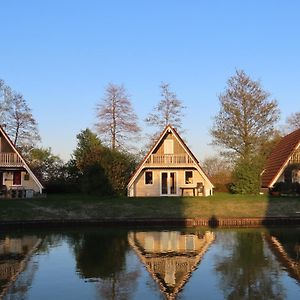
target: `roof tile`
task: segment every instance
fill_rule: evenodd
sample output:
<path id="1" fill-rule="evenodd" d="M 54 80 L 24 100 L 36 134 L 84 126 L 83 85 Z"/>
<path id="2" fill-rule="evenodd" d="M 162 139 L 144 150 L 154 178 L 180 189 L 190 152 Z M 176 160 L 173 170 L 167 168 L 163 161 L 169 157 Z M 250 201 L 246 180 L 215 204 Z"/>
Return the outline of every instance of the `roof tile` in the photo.
<path id="1" fill-rule="evenodd" d="M 294 151 L 300 143 L 300 129 L 299 129 L 287 135 L 282 138 L 275 147 L 269 157 L 267 161 L 265 170 L 262 176 L 262 187 L 271 187 L 274 180 L 278 175 L 284 166 L 290 158 Z"/>

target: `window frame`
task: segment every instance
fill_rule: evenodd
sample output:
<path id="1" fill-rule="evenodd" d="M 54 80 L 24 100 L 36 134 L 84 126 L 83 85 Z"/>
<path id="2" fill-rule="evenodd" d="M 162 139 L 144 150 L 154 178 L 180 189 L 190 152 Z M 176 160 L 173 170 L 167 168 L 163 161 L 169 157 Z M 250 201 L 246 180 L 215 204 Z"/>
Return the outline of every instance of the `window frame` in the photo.
<path id="1" fill-rule="evenodd" d="M 144 184 L 147 185 L 152 185 L 153 183 L 153 171 L 145 171 L 144 178 Z M 147 173 L 151 173 L 151 182 L 147 182 Z"/>
<path id="2" fill-rule="evenodd" d="M 166 139 L 164 142 L 164 154 L 167 155 L 173 155 L 174 153 L 174 140 L 172 139 Z"/>
<path id="3" fill-rule="evenodd" d="M 185 184 L 193 184 L 194 182 L 194 174 L 193 170 L 185 170 L 184 180 Z M 191 172 L 189 173 L 191 173 L 191 177 L 189 178 L 191 178 L 191 182 L 188 182 L 187 177 L 187 173 Z"/>
<path id="4" fill-rule="evenodd" d="M 13 171 L 13 175 L 12 182 L 13 184 L 11 185 L 16 186 L 22 186 L 22 171 Z M 17 176 L 19 176 L 18 178 L 20 183 L 16 183 L 16 174 L 20 174 Z"/>

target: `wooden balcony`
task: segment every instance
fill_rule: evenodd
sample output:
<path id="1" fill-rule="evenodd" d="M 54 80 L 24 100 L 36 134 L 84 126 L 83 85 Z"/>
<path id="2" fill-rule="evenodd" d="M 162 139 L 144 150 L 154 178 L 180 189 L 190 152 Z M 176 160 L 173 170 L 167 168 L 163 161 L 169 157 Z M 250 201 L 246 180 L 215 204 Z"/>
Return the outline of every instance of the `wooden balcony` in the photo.
<path id="1" fill-rule="evenodd" d="M 23 163 L 19 156 L 15 153 L 0 153 L 0 167 L 14 167 L 23 166 Z"/>
<path id="2" fill-rule="evenodd" d="M 149 166 L 154 166 L 158 167 L 159 166 L 163 167 L 170 166 L 189 166 L 193 164 L 193 161 L 188 155 L 184 154 L 179 154 L 175 155 L 169 154 L 161 155 L 153 154 L 146 160 L 145 165 Z"/>

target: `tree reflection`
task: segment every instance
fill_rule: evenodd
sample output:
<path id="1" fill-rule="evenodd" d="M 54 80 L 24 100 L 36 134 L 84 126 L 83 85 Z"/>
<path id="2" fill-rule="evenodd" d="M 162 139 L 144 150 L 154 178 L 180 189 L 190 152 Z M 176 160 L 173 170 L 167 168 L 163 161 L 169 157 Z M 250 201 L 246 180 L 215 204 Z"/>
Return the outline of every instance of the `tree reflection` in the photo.
<path id="1" fill-rule="evenodd" d="M 219 256 L 217 259 L 216 270 L 220 278 L 220 286 L 226 299 L 284 299 L 285 297 L 283 288 L 279 280 L 279 266 L 271 254 L 264 245 L 261 233 L 250 231 L 249 232 L 242 231 L 232 234 L 234 240 L 233 240 L 231 245 L 226 250 L 232 252 L 227 256 Z"/>
<path id="2" fill-rule="evenodd" d="M 77 269 L 81 276 L 91 281 L 94 281 L 102 298 L 107 299 L 131 299 L 130 294 L 134 291 L 133 287 L 139 274 L 137 269 L 128 270 L 126 263 L 126 255 L 129 249 L 127 238 L 127 232 L 111 231 L 107 230 L 103 232 L 93 232 L 80 235 L 74 239 L 74 250 L 76 259 Z"/>

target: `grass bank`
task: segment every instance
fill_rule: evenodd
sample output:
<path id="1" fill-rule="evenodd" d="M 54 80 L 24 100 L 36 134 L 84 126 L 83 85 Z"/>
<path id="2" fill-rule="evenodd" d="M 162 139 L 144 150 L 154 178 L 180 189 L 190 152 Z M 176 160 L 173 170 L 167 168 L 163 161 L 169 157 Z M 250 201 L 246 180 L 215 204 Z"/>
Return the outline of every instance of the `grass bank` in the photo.
<path id="1" fill-rule="evenodd" d="M 152 219 L 157 218 L 210 218 L 213 216 L 217 218 L 240 218 L 263 217 L 291 217 L 300 216 L 300 197 L 269 197 L 265 195 L 254 196 L 250 195 L 245 196 L 239 195 L 233 195 L 225 193 L 216 193 L 213 197 L 206 197 L 142 198 L 103 197 L 78 194 L 66 194 L 48 195 L 48 198 L 16 200 L 0 199 L 0 221 L 17 221 L 22 220 L 26 221 L 51 220 L 82 220 L 97 219 L 142 218 Z"/>

